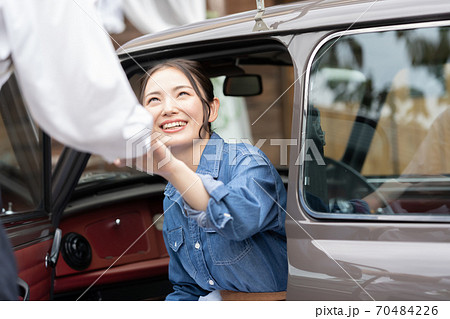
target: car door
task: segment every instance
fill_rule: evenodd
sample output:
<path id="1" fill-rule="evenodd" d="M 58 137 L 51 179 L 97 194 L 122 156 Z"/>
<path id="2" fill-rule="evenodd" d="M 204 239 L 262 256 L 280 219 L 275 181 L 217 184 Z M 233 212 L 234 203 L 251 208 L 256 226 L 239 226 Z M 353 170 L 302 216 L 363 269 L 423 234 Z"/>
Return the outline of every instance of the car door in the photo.
<path id="1" fill-rule="evenodd" d="M 79 177 L 87 161 L 88 155 L 67 149 L 63 153 L 58 162 L 52 175 L 51 140 L 33 121 L 22 98 L 14 73 L 2 87 L 0 94 L 0 141 L 2 150 L 0 160 L 0 186 L 2 211 L 0 215 L 1 220 L 5 227 L 15 255 L 19 279 L 20 297 L 29 300 L 47 300 L 52 299 L 52 272 L 58 259 L 59 254 L 60 232 L 57 228 L 60 214 L 67 203 Z"/>
<path id="2" fill-rule="evenodd" d="M 302 142 L 291 153 L 287 211 L 290 217 L 286 220 L 289 262 L 288 300 L 448 300 L 450 288 L 449 256 L 450 186 L 449 153 L 450 76 L 449 27 L 448 20 L 357 29 L 341 32 L 316 32 L 297 35 L 289 48 L 296 60 L 298 81 L 296 86 L 293 135 Z"/>
<path id="3" fill-rule="evenodd" d="M 47 136 L 37 128 L 31 119 L 22 99 L 21 94 L 14 75 L 3 85 L 0 93 L 1 141 L 2 152 L 0 161 L 2 214 L 0 218 L 6 228 L 8 236 L 13 246 L 20 278 L 23 280 L 24 293 L 26 289 L 30 300 L 46 300 L 50 299 L 51 275 L 51 268 L 45 266 L 45 258 L 51 247 L 55 229 L 52 225 L 50 217 L 50 183 L 49 140 Z"/>

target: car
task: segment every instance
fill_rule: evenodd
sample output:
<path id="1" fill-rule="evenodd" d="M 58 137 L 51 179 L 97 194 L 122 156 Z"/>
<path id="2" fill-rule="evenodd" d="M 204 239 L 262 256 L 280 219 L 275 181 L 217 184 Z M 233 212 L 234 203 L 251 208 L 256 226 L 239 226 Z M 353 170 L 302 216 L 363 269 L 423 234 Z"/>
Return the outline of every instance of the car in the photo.
<path id="1" fill-rule="evenodd" d="M 287 189 L 286 225 L 289 266 L 288 273 L 287 300 L 447 300 L 450 296 L 450 166 L 450 9 L 446 0 L 326 1 L 306 1 L 265 8 L 262 0 L 256 10 L 208 20 L 137 38 L 120 48 L 117 53 L 133 88 L 138 96 L 143 75 L 151 66 L 168 59 L 182 58 L 199 61 L 211 77 L 221 104 L 218 122 L 213 129 L 230 142 L 245 141 L 263 150 L 278 170 Z M 162 236 L 164 180 L 127 167 L 119 169 L 95 157 L 64 147 L 39 130 L 27 112 L 15 79 L 11 77 L 0 93 L 1 189 L 3 213 L 1 217 L 15 250 L 24 300 L 162 300 L 172 289 L 168 277 L 168 256 Z"/>

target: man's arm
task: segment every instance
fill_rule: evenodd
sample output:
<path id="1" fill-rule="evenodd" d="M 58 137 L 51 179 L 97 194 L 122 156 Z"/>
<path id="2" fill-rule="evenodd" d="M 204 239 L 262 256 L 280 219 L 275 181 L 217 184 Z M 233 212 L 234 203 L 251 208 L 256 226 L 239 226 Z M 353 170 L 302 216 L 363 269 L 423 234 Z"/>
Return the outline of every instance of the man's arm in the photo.
<path id="1" fill-rule="evenodd" d="M 112 161 L 116 158 L 130 157 L 126 150 L 127 140 L 149 136 L 152 125 L 152 117 L 138 102 L 121 67 L 112 45 L 98 18 L 92 1 L 86 0 L 68 1 L 36 0 L 4 0 L 1 8 L 5 34 L 20 87 L 33 117 L 44 131 L 59 141 L 78 150 L 102 155 L 107 160 Z M 135 150 L 134 156 L 139 156 L 143 150 Z"/>

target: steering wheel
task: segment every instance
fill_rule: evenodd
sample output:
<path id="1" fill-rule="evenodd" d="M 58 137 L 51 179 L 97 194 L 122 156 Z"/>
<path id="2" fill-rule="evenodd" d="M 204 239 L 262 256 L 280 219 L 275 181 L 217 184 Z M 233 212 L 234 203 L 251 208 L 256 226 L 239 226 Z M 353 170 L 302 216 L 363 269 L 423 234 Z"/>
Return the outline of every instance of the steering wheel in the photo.
<path id="1" fill-rule="evenodd" d="M 383 204 L 384 214 L 395 214 L 387 201 L 374 185 L 370 184 L 360 173 L 346 163 L 327 157 L 325 157 L 324 160 L 326 164 L 326 168 L 328 191 L 330 199 L 336 198 L 348 201 L 352 199 L 361 199 L 372 193 L 376 195 L 378 200 Z"/>

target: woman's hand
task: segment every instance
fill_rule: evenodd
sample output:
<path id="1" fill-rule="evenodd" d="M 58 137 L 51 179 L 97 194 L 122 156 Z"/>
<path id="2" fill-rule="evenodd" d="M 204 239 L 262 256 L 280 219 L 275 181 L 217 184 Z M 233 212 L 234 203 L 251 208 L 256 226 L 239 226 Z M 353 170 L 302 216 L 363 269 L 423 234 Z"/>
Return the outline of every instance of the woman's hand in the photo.
<path id="1" fill-rule="evenodd" d="M 156 132 L 151 135 L 151 148 L 144 157 L 146 157 L 146 161 L 146 166 L 142 167 L 142 171 L 144 171 L 150 174 L 156 174 L 166 178 L 167 179 L 173 172 L 174 167 L 178 164 L 179 160 L 173 156 L 169 148 L 165 144 L 170 138 L 160 133 L 156 133 Z"/>
<path id="2" fill-rule="evenodd" d="M 165 144 L 170 138 L 160 133 L 154 132 L 151 136 L 151 146 L 149 151 L 144 155 L 138 158 L 125 160 L 117 160 L 114 162 L 116 166 L 123 166 L 127 165 L 149 174 L 156 174 L 162 176 L 174 186 L 180 193 L 184 199 L 194 210 L 205 211 L 210 197 L 198 175 L 183 162 L 172 155 L 169 148 Z"/>
<path id="3" fill-rule="evenodd" d="M 155 174 L 160 175 L 167 179 L 172 173 L 174 167 L 178 164 L 179 160 L 174 157 L 167 146 L 165 144 L 167 141 L 168 137 L 158 132 L 151 133 L 151 141 L 150 148 L 146 154 L 138 158 L 126 159 L 115 159 L 114 164 L 118 167 L 128 166 L 152 175 Z"/>

